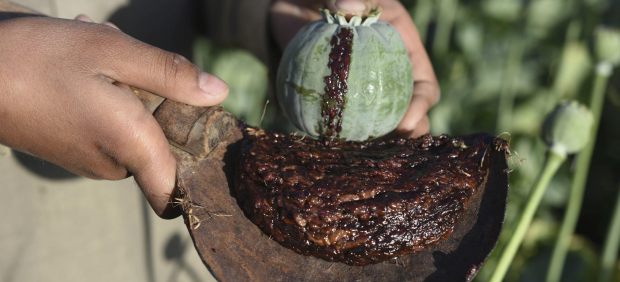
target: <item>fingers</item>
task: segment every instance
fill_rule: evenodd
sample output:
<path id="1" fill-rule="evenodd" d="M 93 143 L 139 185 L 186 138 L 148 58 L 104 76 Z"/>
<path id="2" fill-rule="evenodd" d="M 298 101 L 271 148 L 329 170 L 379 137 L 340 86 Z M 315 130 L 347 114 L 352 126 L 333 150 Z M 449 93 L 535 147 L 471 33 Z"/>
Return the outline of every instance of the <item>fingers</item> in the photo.
<path id="1" fill-rule="evenodd" d="M 428 81 L 438 83 L 430 60 L 415 24 L 405 9 L 400 3 L 396 2 L 397 3 L 390 4 L 390 8 L 384 14 L 385 20 L 389 21 L 399 33 L 407 50 L 408 50 L 413 69 L 414 79 L 417 81 Z"/>
<path id="2" fill-rule="evenodd" d="M 196 67 L 180 56 L 175 54 L 166 52 L 155 48 L 150 48 L 152 52 L 155 52 L 162 56 L 165 62 L 162 68 L 170 68 L 166 71 L 175 75 L 171 76 L 163 77 L 164 82 L 160 83 L 147 82 L 152 86 L 142 88 L 148 88 L 161 87 L 162 83 L 164 88 L 170 88 L 163 90 L 154 92 L 177 101 L 202 106 L 208 106 L 218 104 L 222 102 L 228 92 L 228 86 L 222 81 L 216 77 L 205 73 L 200 73 Z M 198 86 L 203 93 L 209 96 L 200 95 L 197 100 L 182 92 L 188 86 L 188 82 L 179 82 L 177 86 L 167 87 L 171 84 L 166 80 L 176 79 L 178 73 L 180 69 L 185 69 L 188 74 L 190 82 L 193 77 L 198 77 Z M 78 15 L 75 19 L 79 21 L 93 23 L 94 21 L 89 17 L 85 15 Z M 127 85 L 131 78 L 125 79 L 116 78 L 117 85 Z M 117 30 L 121 30 L 117 26 L 108 22 L 102 24 Z M 135 86 L 140 86 L 136 82 Z"/>
<path id="3" fill-rule="evenodd" d="M 398 31 L 409 53 L 409 57 L 412 65 L 414 81 L 414 93 L 408 111 L 396 130 L 403 135 L 409 137 L 418 137 L 429 132 L 429 124 L 427 113 L 432 106 L 437 103 L 440 97 L 440 91 L 438 82 L 428 55 L 414 23 L 409 14 L 399 2 L 395 1 L 380 1 L 381 5 L 384 9 L 383 19 L 391 23 Z"/>
<path id="4" fill-rule="evenodd" d="M 89 16 L 82 14 L 79 15 L 75 17 L 75 19 L 76 20 L 83 22 L 94 23 L 94 22 Z M 109 27 L 111 27 L 117 30 L 120 30 L 120 28 L 114 24 L 110 22 L 106 22 L 102 24 L 105 25 Z"/>
<path id="5" fill-rule="evenodd" d="M 127 172 L 133 176 L 153 209 L 159 216 L 163 216 L 172 196 L 176 178 L 176 160 L 170 151 L 168 143 L 161 129 L 151 114 L 145 109 L 137 98 L 131 95 L 129 89 L 108 84 L 105 87 L 109 96 L 101 99 L 102 107 L 116 107 L 114 112 L 102 112 L 101 114 L 108 116 L 107 126 L 102 126 L 99 141 L 100 151 L 119 167 L 125 168 Z"/>
<path id="6" fill-rule="evenodd" d="M 93 23 L 95 22 L 88 16 L 83 14 L 81 14 L 77 16 L 76 15 L 75 20 L 76 20 L 84 22 Z"/>
<path id="7" fill-rule="evenodd" d="M 439 89 L 436 83 L 425 81 L 417 81 L 414 86 L 414 93 L 411 102 L 407 111 L 396 130 L 400 135 L 408 137 L 418 137 L 427 133 L 428 133 L 430 128 L 427 114 L 430 108 L 437 102 L 439 95 Z"/>
<path id="8" fill-rule="evenodd" d="M 349 15 L 362 15 L 366 13 L 376 5 L 370 0 L 291 0 L 289 1 L 275 1 L 271 9 L 271 27 L 275 39 L 279 46 L 284 49 L 290 41 L 301 28 L 308 23 L 317 20 L 321 18 L 320 9 L 326 7 L 332 11 L 339 11 Z"/>
<path id="9" fill-rule="evenodd" d="M 427 112 L 430 107 L 429 103 L 424 99 L 418 96 L 413 95 L 412 101 L 405 115 L 398 126 L 396 130 L 399 135 L 409 137 L 417 137 L 420 132 L 426 133 L 429 129 L 417 128 L 423 126 L 423 120 L 427 117 Z"/>
<path id="10" fill-rule="evenodd" d="M 430 133 L 430 121 L 427 115 L 426 115 L 421 118 L 421 119 L 416 125 L 414 128 L 408 129 L 402 129 L 398 128 L 394 133 L 399 136 L 401 137 L 408 138 L 417 138 Z"/>
<path id="11" fill-rule="evenodd" d="M 334 11 L 338 11 L 343 13 L 355 15 L 360 15 L 366 11 L 366 1 L 356 0 L 331 0 L 327 2 L 327 6 L 330 10 Z"/>
<path id="12" fill-rule="evenodd" d="M 168 206 L 172 201 L 176 177 L 176 161 L 169 149 L 166 139 L 153 118 L 151 117 L 147 123 L 147 127 L 143 129 L 144 137 L 149 136 L 153 140 L 137 140 L 138 143 L 142 143 L 141 152 L 136 152 L 137 157 L 131 159 L 127 164 L 129 170 L 133 175 L 135 180 L 143 192 L 151 207 L 158 215 L 163 217 Z"/>
<path id="13" fill-rule="evenodd" d="M 136 78 L 137 67 L 131 64 L 119 65 L 117 70 L 129 70 L 125 72 L 113 72 L 119 76 L 110 75 L 115 84 L 106 85 L 112 93 L 118 93 L 118 95 L 109 95 L 113 99 L 118 99 L 112 107 L 118 111 L 117 120 L 110 123 L 114 125 L 114 133 L 108 132 L 103 134 L 109 142 L 97 145 L 102 156 L 98 171 L 86 172 L 97 178 L 120 179 L 132 175 L 152 208 L 160 217 L 171 218 L 180 215 L 170 205 L 176 178 L 176 160 L 170 151 L 165 137 L 156 121 L 131 94 L 132 90 L 127 84 L 148 89 L 168 98 L 190 104 L 210 105 L 220 103 L 227 94 L 227 86 L 217 78 L 207 77 L 208 82 L 200 81 L 206 75 L 200 72 L 191 63 L 177 55 L 160 50 L 132 40 L 125 40 L 130 44 L 136 44 L 149 55 L 158 59 L 163 58 L 164 63 L 148 65 L 152 75 L 140 75 Z M 75 20 L 92 23 L 92 19 L 84 15 L 78 15 Z M 108 22 L 103 24 L 114 29 L 119 30 L 114 24 Z M 153 58 L 145 58 L 143 62 L 153 61 Z M 138 59 L 132 62 L 138 65 L 142 62 Z M 156 73 L 158 68 L 164 71 Z M 178 78 L 181 82 L 174 82 Z M 115 62 L 113 58 L 109 61 Z"/>
<path id="14" fill-rule="evenodd" d="M 5 52 L 0 52 L 0 75 L 3 81 L 10 81 L 0 97 L 0 112 L 2 116 L 0 139 L 3 143 L 53 162 L 81 175 L 94 178 L 115 180 L 134 175 L 149 202 L 158 215 L 163 215 L 175 184 L 176 162 L 168 147 L 167 140 L 155 120 L 138 99 L 124 85 L 116 86 L 112 82 L 119 81 L 145 88 L 151 85 L 150 80 L 154 80 L 152 89 L 161 89 L 162 79 L 155 74 L 159 71 L 151 58 L 160 50 L 137 41 L 112 28 L 88 22 L 89 18 L 82 16 L 75 21 L 38 17 L 22 18 L 2 26 L 0 45 Z M 184 89 L 198 89 L 198 71 L 194 72 L 193 80 L 183 71 L 179 71 L 179 78 L 184 77 L 186 86 L 178 86 L 172 82 L 164 83 L 171 92 L 185 93 Z M 129 65 L 140 65 L 134 72 L 125 69 L 120 59 Z M 27 49 L 28 57 L 19 55 Z M 135 76 L 142 84 L 134 83 Z M 184 97 L 189 103 L 193 97 Z M 149 74 L 140 77 L 140 72 Z"/>
<path id="15" fill-rule="evenodd" d="M 108 33 L 99 33 L 108 37 L 106 49 L 100 51 L 107 53 L 101 56 L 104 60 L 103 66 L 108 66 L 98 70 L 104 75 L 115 81 L 141 88 L 167 98 L 184 103 L 197 106 L 211 106 L 221 103 L 226 97 L 228 93 L 228 86 L 220 79 L 212 75 L 200 71 L 196 66 L 180 55 L 165 51 L 141 42 L 121 33 Z M 92 23 L 92 19 L 84 15 L 78 15 L 75 20 Z M 108 22 L 103 25 L 119 30 L 117 26 Z"/>
<path id="16" fill-rule="evenodd" d="M 106 23 L 102 23 L 107 26 L 108 26 L 117 30 L 120 30 L 120 28 L 114 24 L 110 22 L 104 22 Z"/>
<path id="17" fill-rule="evenodd" d="M 366 0 L 327 0 L 327 6 L 331 11 L 335 11 L 343 13 L 347 15 L 363 15 L 369 11 L 371 7 L 370 1 Z"/>
<path id="18" fill-rule="evenodd" d="M 414 131 L 409 134 L 410 139 L 411 138 L 417 138 L 421 136 L 429 133 L 430 129 L 430 122 L 428 116 L 424 116 L 420 122 L 418 124 L 414 130 Z"/>
<path id="19" fill-rule="evenodd" d="M 282 49 L 286 47 L 288 43 L 303 26 L 309 22 L 320 19 L 319 9 L 321 8 L 321 1 L 307 1 L 304 3 L 293 3 L 301 1 L 276 1 L 271 8 L 271 28 L 275 40 Z"/>
<path id="20" fill-rule="evenodd" d="M 196 66 L 180 55 L 165 51 L 135 40 L 121 40 L 116 47 L 116 51 L 113 57 L 108 58 L 108 64 L 111 68 L 104 71 L 106 75 L 117 81 L 134 86 L 173 100 L 197 106 L 209 106 L 221 103 L 228 94 L 228 87 L 225 82 L 214 76 L 200 71 Z"/>

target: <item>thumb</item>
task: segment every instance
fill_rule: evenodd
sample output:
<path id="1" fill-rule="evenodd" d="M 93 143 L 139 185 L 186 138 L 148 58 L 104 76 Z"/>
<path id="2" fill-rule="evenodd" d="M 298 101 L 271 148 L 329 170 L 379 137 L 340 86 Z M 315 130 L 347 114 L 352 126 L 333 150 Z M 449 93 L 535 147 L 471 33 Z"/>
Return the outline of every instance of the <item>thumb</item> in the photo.
<path id="1" fill-rule="evenodd" d="M 221 103 L 226 97 L 228 93 L 228 87 L 225 82 L 213 75 L 201 71 L 183 56 L 154 47 L 130 37 L 119 31 L 114 31 L 113 40 L 114 44 L 107 45 L 115 50 L 108 50 L 114 56 L 107 56 L 107 61 L 103 65 L 109 68 L 102 70 L 105 75 L 116 81 L 137 87 L 176 101 L 197 106 L 211 106 Z"/>
<path id="2" fill-rule="evenodd" d="M 341 12 L 347 15 L 363 15 L 367 13 L 371 8 L 371 4 L 369 0 L 330 0 L 327 5 L 330 10 L 335 11 Z"/>

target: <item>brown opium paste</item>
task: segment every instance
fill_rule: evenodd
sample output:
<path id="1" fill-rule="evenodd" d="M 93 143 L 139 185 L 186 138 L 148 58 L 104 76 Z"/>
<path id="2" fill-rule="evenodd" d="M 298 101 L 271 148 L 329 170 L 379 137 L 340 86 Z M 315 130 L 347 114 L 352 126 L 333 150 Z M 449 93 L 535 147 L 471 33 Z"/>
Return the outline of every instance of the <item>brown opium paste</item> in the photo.
<path id="1" fill-rule="evenodd" d="M 365 265 L 416 252 L 450 236 L 460 217 L 467 208 L 473 195 L 485 179 L 490 163 L 484 158 L 488 150 L 494 150 L 493 146 L 504 148 L 506 142 L 485 135 L 472 139 L 467 144 L 459 138 L 425 136 L 418 139 L 397 139 L 360 142 L 331 141 L 328 147 L 322 141 L 247 128 L 235 187 L 238 202 L 250 220 L 277 242 L 299 253 L 354 265 Z"/>
<path id="2" fill-rule="evenodd" d="M 324 137 L 332 138 L 335 137 L 337 138 L 342 129 L 342 117 L 346 100 L 346 95 L 348 91 L 348 78 L 351 60 L 352 47 L 354 34 L 351 28 L 341 27 L 333 36 L 330 42 L 332 48 L 329 57 L 328 66 L 331 71 L 331 75 L 324 77 L 325 87 L 325 93 L 323 98 L 322 113 L 324 132 Z"/>

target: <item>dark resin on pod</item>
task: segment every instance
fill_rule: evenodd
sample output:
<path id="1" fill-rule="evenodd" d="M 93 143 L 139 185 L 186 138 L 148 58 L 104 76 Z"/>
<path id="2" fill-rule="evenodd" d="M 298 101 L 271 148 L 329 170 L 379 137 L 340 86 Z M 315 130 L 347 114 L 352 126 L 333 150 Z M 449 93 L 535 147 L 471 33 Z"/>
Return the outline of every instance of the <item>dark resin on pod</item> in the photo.
<path id="1" fill-rule="evenodd" d="M 353 37 L 353 33 L 352 29 L 345 27 L 341 27 L 338 32 L 334 34 L 330 42 L 332 48 L 329 57 L 328 67 L 331 71 L 331 75 L 324 77 L 325 87 L 325 93 L 323 98 L 322 111 L 323 124 L 325 135 L 322 137 L 331 138 L 337 138 L 342 128 L 342 117 L 346 100 L 346 95 L 348 91 L 348 78 L 351 60 Z"/>
<path id="2" fill-rule="evenodd" d="M 460 138 L 424 136 L 418 139 L 398 139 L 357 142 L 333 141 L 327 146 L 321 141 L 289 135 L 270 133 L 261 130 L 247 129 L 236 184 L 237 200 L 249 219 L 277 242 L 299 253 L 354 265 L 368 265 L 419 251 L 450 236 L 476 190 L 485 181 L 490 162 L 485 157 L 489 150 L 506 150 L 505 141 L 496 139 L 494 145 L 482 137 L 466 143 Z"/>

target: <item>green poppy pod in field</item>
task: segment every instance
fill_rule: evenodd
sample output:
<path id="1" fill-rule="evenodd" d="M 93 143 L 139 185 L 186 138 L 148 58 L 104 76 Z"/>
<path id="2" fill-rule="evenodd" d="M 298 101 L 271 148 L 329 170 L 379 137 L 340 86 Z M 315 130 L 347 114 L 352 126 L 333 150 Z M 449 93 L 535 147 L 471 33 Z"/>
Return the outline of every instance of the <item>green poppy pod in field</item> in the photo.
<path id="1" fill-rule="evenodd" d="M 605 62 L 609 64 L 613 67 L 620 64 L 620 29 L 616 29 L 608 27 L 598 27 L 595 32 L 595 37 L 596 53 L 599 61 Z"/>
<path id="2" fill-rule="evenodd" d="M 413 83 L 412 68 L 407 51 L 399 34 L 392 26 L 379 20 L 379 11 L 373 11 L 363 17 L 357 16 L 347 17 L 342 14 L 325 10 L 323 19 L 309 24 L 299 31 L 286 48 L 279 67 L 277 77 L 277 97 L 280 105 L 286 115 L 295 126 L 309 135 L 331 139 L 342 139 L 359 141 L 382 136 L 394 130 L 406 112 L 413 92 Z"/>
<path id="3" fill-rule="evenodd" d="M 543 125 L 543 138 L 552 151 L 562 156 L 578 153 L 585 147 L 591 138 L 592 132 L 592 127 L 594 122 L 592 114 L 588 108 L 574 101 L 564 101 L 557 106 L 547 117 Z"/>

